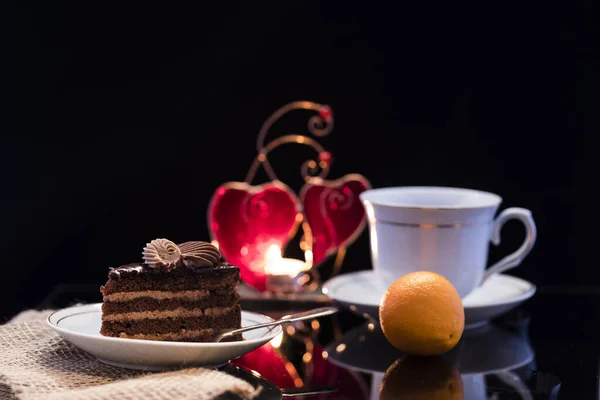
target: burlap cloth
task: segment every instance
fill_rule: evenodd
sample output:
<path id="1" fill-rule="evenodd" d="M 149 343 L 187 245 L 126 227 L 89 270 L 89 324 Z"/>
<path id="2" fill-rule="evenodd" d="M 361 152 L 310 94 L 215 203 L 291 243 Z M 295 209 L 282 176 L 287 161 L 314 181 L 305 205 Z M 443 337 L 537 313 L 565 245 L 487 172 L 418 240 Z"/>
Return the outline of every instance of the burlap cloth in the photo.
<path id="1" fill-rule="evenodd" d="M 45 324 L 45 320 L 51 311 L 26 311 L 0 327 L 0 399 L 76 399 L 97 400 L 104 399 L 117 400 L 121 399 L 128 400 L 146 399 L 150 400 L 175 399 L 213 400 L 226 393 L 237 395 L 240 399 L 250 399 L 256 396 L 257 392 L 249 383 L 220 371 L 201 368 L 190 368 L 170 372 L 152 373 L 123 369 L 102 364 L 91 355 L 78 349 L 64 340 Z"/>

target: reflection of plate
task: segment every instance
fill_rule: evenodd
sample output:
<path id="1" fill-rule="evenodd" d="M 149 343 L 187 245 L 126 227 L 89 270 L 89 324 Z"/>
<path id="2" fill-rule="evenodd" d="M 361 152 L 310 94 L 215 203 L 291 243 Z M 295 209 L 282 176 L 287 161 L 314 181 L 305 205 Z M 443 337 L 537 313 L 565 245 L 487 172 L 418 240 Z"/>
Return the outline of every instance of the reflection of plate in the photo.
<path id="1" fill-rule="evenodd" d="M 461 375 L 476 374 L 487 374 L 499 371 L 514 369 L 529 363 L 534 360 L 534 353 L 525 334 L 518 334 L 493 325 L 488 325 L 481 328 L 465 332 L 457 347 L 445 355 L 457 365 Z M 345 334 L 341 340 L 329 344 L 326 348 L 329 360 L 333 363 L 354 370 L 367 373 L 384 373 L 391 364 L 403 354 L 390 345 L 377 324 L 367 324 L 353 329 Z"/>
<path id="2" fill-rule="evenodd" d="M 348 369 L 366 373 L 384 373 L 390 365 L 403 354 L 393 347 L 386 339 L 378 324 L 366 324 L 355 328 L 347 332 L 340 341 L 335 341 L 326 346 L 326 351 L 328 355 L 328 360 L 335 364 Z"/>
<path id="3" fill-rule="evenodd" d="M 228 374 L 243 380 L 249 383 L 256 388 L 260 387 L 260 391 L 255 400 L 280 400 L 282 397 L 282 392 L 272 383 L 265 379 L 259 374 L 257 372 L 229 363 L 220 370 Z"/>
<path id="4" fill-rule="evenodd" d="M 516 277 L 500 274 L 494 274 L 487 281 L 463 299 L 463 304 L 465 311 L 465 325 L 472 327 L 480 325 L 513 309 L 532 296 L 536 290 L 535 285 Z M 366 314 L 374 318 L 378 318 L 379 303 L 387 287 L 376 274 L 373 270 L 363 271 L 345 274 L 336 277 L 325 283 L 323 287 L 323 292 L 337 303 L 361 315 Z"/>
<path id="5" fill-rule="evenodd" d="M 104 363 L 130 369 L 159 370 L 183 366 L 213 366 L 226 364 L 230 360 L 241 356 L 263 345 L 282 332 L 281 325 L 273 328 L 263 328 L 243 333 L 244 340 L 236 342 L 206 343 L 154 341 L 108 337 L 100 335 L 101 317 L 101 304 L 88 305 L 71 307 L 55 312 L 49 316 L 47 322 L 54 330 L 71 343 L 83 350 L 90 353 Z M 273 321 L 270 317 L 254 313 L 242 311 L 242 327 L 260 323 Z"/>

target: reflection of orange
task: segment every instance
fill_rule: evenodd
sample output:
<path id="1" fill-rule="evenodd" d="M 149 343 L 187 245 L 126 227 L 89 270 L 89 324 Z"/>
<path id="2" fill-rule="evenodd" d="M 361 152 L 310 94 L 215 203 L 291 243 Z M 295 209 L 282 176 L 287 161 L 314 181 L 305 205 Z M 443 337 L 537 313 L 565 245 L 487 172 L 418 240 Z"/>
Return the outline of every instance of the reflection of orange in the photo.
<path id="1" fill-rule="evenodd" d="M 460 400 L 464 400 L 464 391 L 462 379 L 455 367 L 441 356 L 430 357 L 408 356 L 397 361 L 389 367 L 383 378 L 380 390 L 380 400 L 387 400 Z"/>
<path id="2" fill-rule="evenodd" d="M 408 274 L 395 281 L 387 290 L 382 299 L 380 309 L 380 320 L 383 332 L 390 343 L 405 353 L 425 356 L 442 354 L 453 348 L 458 342 L 464 330 L 464 311 L 460 296 L 452 284 L 442 276 L 431 272 L 421 271 Z"/>

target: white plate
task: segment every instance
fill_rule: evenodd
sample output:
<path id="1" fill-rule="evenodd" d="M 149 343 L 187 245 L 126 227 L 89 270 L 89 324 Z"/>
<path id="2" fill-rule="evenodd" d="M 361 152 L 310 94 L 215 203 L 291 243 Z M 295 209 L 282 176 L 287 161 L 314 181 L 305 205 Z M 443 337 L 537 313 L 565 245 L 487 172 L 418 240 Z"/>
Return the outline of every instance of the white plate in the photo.
<path id="1" fill-rule="evenodd" d="M 465 311 L 465 327 L 472 328 L 478 326 L 513 309 L 534 295 L 536 288 L 533 284 L 517 277 L 500 274 L 491 276 L 484 284 L 477 288 L 462 300 Z M 323 287 L 323 293 L 330 297 L 335 302 L 365 317 L 378 318 L 379 303 L 387 287 L 372 270 L 368 270 L 340 275 L 326 282 Z"/>
<path id="2" fill-rule="evenodd" d="M 158 341 L 117 338 L 104 336 L 99 333 L 101 325 L 101 303 L 67 308 L 55 312 L 48 317 L 47 322 L 57 333 L 77 347 L 95 356 L 98 360 L 107 364 L 130 369 L 153 370 L 162 370 L 187 366 L 219 366 L 256 349 L 273 339 L 282 332 L 281 326 L 257 329 L 243 334 L 244 341 L 215 343 L 178 342 Z M 242 327 L 272 321 L 270 317 L 242 310 Z"/>

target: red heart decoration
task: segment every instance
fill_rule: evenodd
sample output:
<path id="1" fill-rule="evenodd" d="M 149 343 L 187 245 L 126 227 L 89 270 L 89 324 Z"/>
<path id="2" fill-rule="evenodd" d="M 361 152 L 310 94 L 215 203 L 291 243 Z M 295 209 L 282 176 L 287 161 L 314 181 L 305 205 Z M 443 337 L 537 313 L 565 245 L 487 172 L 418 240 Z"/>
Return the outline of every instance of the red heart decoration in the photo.
<path id="1" fill-rule="evenodd" d="M 370 184 L 363 176 L 356 174 L 350 174 L 333 181 L 324 180 L 320 178 L 311 178 L 301 190 L 301 201 L 303 205 L 304 213 L 312 232 L 313 242 L 313 260 L 315 264 L 319 264 L 330 255 L 336 252 L 339 248 L 347 245 L 356 239 L 365 227 L 366 223 L 366 217 L 364 208 L 359 198 L 361 193 L 371 188 Z"/>
<path id="2" fill-rule="evenodd" d="M 248 284 L 261 291 L 266 290 L 266 277 L 264 271 L 264 264 L 268 248 L 275 244 L 283 251 L 287 243 L 295 233 L 301 220 L 297 216 L 299 212 L 299 202 L 297 197 L 288 186 L 279 181 L 274 181 L 261 185 L 253 186 L 243 182 L 231 182 L 221 185 L 214 194 L 208 209 L 208 222 L 212 240 L 216 240 L 223 256 L 231 264 L 240 267 L 241 278 Z"/>

